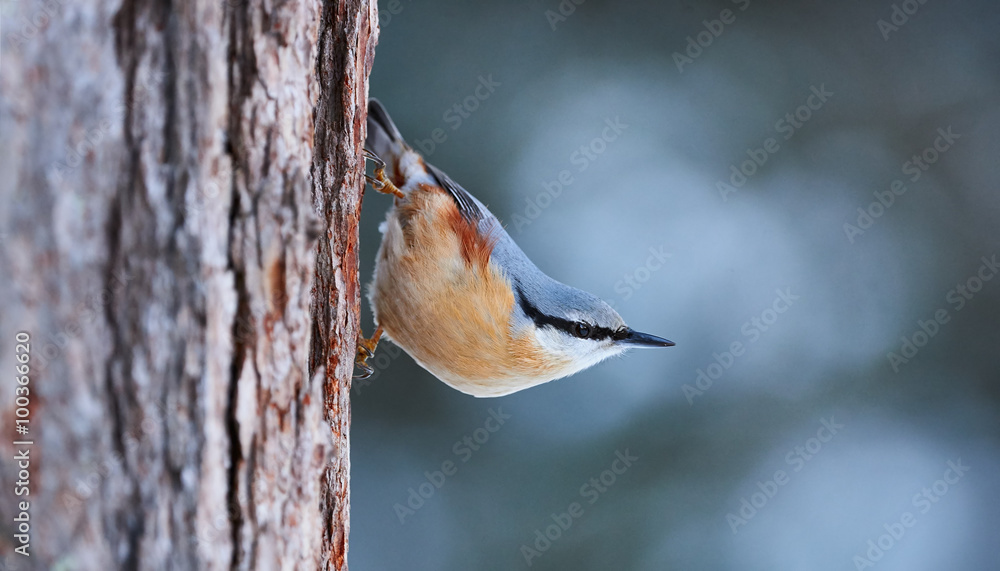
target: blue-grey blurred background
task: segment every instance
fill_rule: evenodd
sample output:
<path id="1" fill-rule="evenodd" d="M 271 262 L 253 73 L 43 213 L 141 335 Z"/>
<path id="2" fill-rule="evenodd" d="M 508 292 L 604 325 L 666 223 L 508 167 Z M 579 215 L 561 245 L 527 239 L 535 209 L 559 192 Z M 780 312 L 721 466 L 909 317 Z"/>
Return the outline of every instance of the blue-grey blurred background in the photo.
<path id="1" fill-rule="evenodd" d="M 765 2 L 757 0 L 611 2 L 598 0 L 471 3 L 400 0 L 380 3 L 381 34 L 370 84 L 409 141 L 490 207 L 529 256 L 550 276 L 608 299 L 632 327 L 674 339 L 676 348 L 633 352 L 577 375 L 498 399 L 476 399 L 451 390 L 390 344 L 380 346 L 376 376 L 353 390 L 351 568 L 402 570 L 618 569 L 653 570 L 1000 569 L 1000 391 L 1000 297 L 997 164 L 1000 157 L 1000 6 L 990 1 Z M 362 220 L 362 275 L 370 277 L 388 197 L 368 192 Z M 365 302 L 365 331 L 373 328 Z"/>

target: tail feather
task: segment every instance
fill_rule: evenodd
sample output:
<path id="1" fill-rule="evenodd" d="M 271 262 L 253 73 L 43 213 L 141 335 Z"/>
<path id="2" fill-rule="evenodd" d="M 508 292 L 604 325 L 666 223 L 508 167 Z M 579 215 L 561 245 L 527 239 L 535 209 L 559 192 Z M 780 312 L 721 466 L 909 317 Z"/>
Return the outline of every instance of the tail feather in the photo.
<path id="1" fill-rule="evenodd" d="M 378 99 L 370 98 L 368 104 L 367 131 L 365 147 L 376 154 L 387 163 L 389 173 L 394 173 L 401 154 L 409 148 L 406 144 L 401 134 Z"/>

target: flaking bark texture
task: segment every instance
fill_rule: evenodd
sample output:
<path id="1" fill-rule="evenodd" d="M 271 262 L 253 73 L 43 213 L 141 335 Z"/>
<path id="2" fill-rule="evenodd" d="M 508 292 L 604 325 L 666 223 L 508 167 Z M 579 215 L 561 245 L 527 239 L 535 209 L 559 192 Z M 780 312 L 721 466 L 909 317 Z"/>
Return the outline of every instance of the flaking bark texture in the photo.
<path id="1" fill-rule="evenodd" d="M 5 372 L 0 387 L 0 551 L 2 567 L 17 569 L 346 569 L 349 496 L 349 389 L 358 320 L 357 235 L 367 83 L 377 32 L 377 11 L 368 1 L 110 1 L 26 0 L 4 4 L 0 40 L 0 369 Z M 31 496 L 15 499 L 13 355 L 16 331 L 31 333 Z M 31 558 L 13 554 L 15 500 L 31 501 Z"/>
<path id="2" fill-rule="evenodd" d="M 314 209 L 322 214 L 326 233 L 318 246 L 313 301 L 314 324 L 310 362 L 310 372 L 325 372 L 325 408 L 332 432 L 334 446 L 333 457 L 323 480 L 323 514 L 326 525 L 323 538 L 323 569 L 334 570 L 346 569 L 349 528 L 349 475 L 350 383 L 359 328 L 358 224 L 364 183 L 362 153 L 366 132 L 368 84 L 377 38 L 377 6 L 360 0 L 324 4 L 319 45 L 319 82 L 325 87 L 316 106 L 315 124 L 316 132 L 313 167 Z"/>

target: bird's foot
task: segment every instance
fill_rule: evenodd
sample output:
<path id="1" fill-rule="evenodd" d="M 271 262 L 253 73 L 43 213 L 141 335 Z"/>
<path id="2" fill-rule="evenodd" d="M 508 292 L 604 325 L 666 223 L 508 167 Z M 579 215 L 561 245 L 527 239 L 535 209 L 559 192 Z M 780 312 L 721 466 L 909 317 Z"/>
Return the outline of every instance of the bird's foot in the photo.
<path id="1" fill-rule="evenodd" d="M 373 356 L 383 332 L 383 328 L 379 325 L 371 338 L 365 338 L 359 334 L 355 362 L 355 367 L 361 371 L 359 374 L 355 374 L 353 378 L 364 379 L 368 379 L 374 372 L 374 368 L 366 361 Z"/>
<path id="2" fill-rule="evenodd" d="M 364 158 L 371 161 L 375 164 L 374 177 L 365 174 L 365 178 L 375 191 L 393 195 L 399 198 L 405 198 L 404 193 L 397 187 L 393 183 L 385 174 L 386 163 L 374 153 L 368 149 L 364 149 Z"/>

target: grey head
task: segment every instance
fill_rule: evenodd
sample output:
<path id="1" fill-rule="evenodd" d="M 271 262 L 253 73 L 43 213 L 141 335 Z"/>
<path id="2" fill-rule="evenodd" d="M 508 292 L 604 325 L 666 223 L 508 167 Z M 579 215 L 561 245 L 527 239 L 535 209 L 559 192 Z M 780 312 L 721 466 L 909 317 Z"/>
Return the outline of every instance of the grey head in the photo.
<path id="1" fill-rule="evenodd" d="M 516 328 L 518 322 L 530 321 L 536 328 L 539 341 L 548 349 L 570 357 L 581 364 L 583 368 L 631 348 L 673 347 L 673 342 L 657 336 L 640 332 L 628 327 L 620 315 L 608 304 L 593 294 L 564 284 L 549 277 L 536 268 L 522 252 L 522 269 L 507 275 L 515 278 L 511 279 L 517 304 L 512 320 Z"/>

